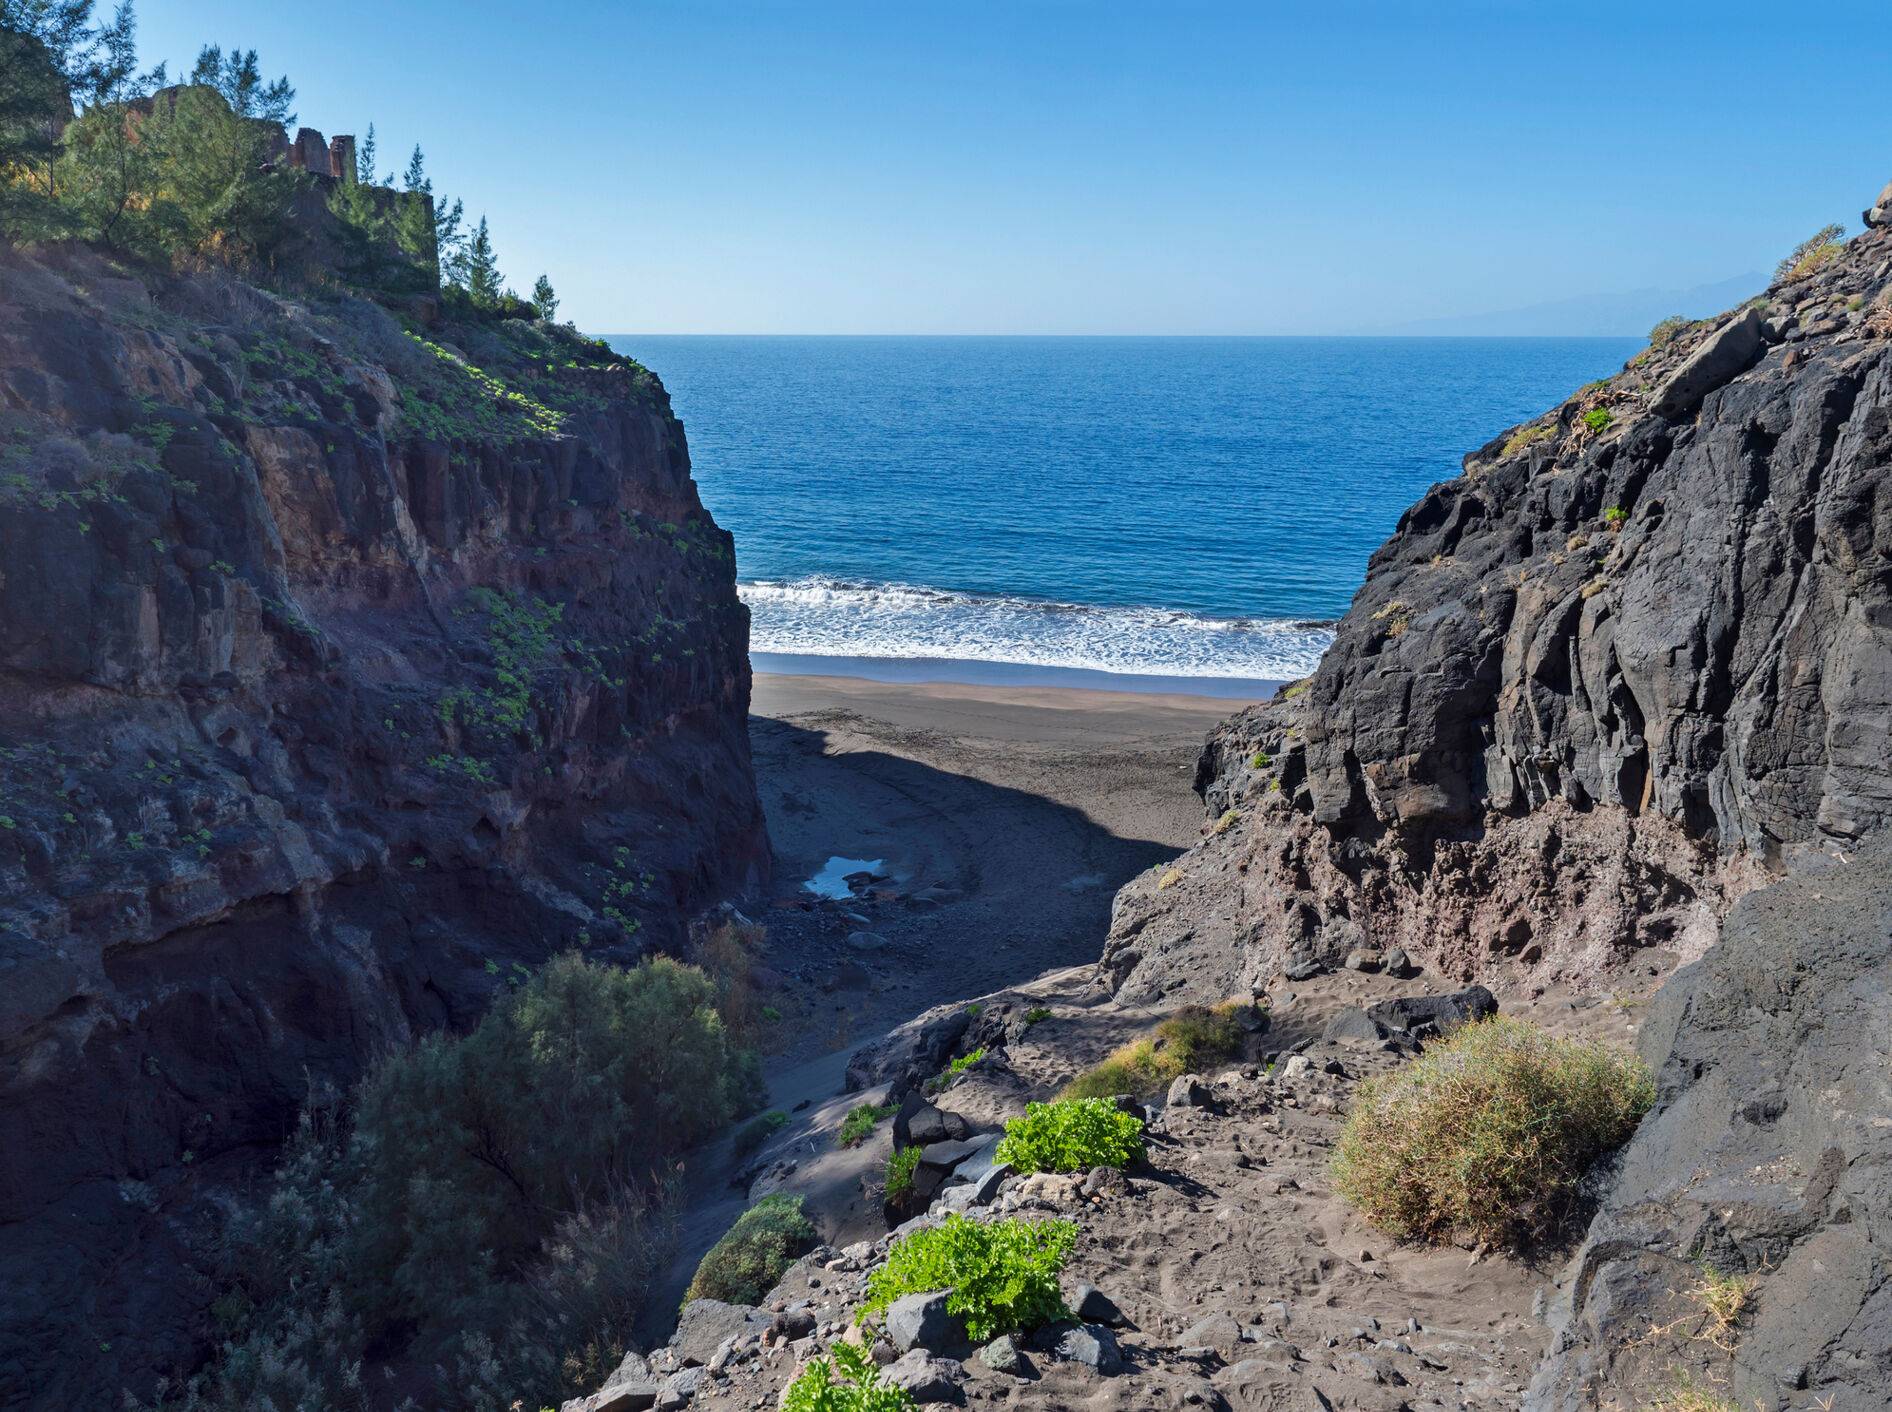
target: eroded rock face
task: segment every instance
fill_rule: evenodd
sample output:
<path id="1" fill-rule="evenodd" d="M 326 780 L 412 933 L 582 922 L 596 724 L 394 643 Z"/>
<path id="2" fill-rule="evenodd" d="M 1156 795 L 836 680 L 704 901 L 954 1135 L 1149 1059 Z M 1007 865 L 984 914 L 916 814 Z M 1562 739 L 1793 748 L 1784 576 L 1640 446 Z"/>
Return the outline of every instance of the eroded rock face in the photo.
<path id="1" fill-rule="evenodd" d="M 1527 1406 L 1540 1412 L 1635 1404 L 1682 1376 L 1745 1407 L 1829 1407 L 1841 1412 L 1882 1408 L 1892 1380 L 1892 1124 L 1892 855 L 1881 845 L 1843 863 L 1824 861 L 1739 903 L 1714 950 L 1662 988 L 1639 1043 L 1660 1076 L 1658 1104 L 1625 1151 L 1583 1246 L 1564 1273 L 1551 1312 L 1553 1348 L 1535 1377 Z M 1749 1298 L 1735 1328 L 1715 1335 L 1695 1296 L 1705 1269 L 1752 1282 Z"/>
<path id="2" fill-rule="evenodd" d="M 543 325 L 450 324 L 411 336 L 382 310 L 346 301 L 307 307 L 218 276 L 146 277 L 90 256 L 0 256 L 0 1401 L 74 1405 L 190 1359 L 206 1335 L 204 1257 L 230 1198 L 264 1168 L 312 1084 L 346 1085 L 378 1050 L 430 1028 L 471 1024 L 510 975 L 574 944 L 629 959 L 651 942 L 674 942 L 692 911 L 759 876 L 767 854 L 747 756 L 747 617 L 734 592 L 731 545 L 699 505 L 682 432 L 656 379 L 598 346 Z"/>
<path id="3" fill-rule="evenodd" d="M 1467 979 L 1501 963 L 1581 981 L 1659 947 L 1666 965 L 1701 954 L 1732 902 L 1804 851 L 1848 847 L 1882 829 L 1892 811 L 1885 747 L 1892 719 L 1892 229 L 1871 228 L 1811 276 L 1771 288 L 1765 303 L 1692 326 L 1552 412 L 1472 453 L 1460 478 L 1436 486 L 1400 520 L 1314 677 L 1223 725 L 1206 748 L 1197 781 L 1213 816 L 1239 815 L 1172 868 L 1153 871 L 1120 893 L 1103 974 L 1130 996 L 1230 994 L 1265 980 L 1295 956 L 1336 964 L 1352 949 L 1396 946 Z"/>

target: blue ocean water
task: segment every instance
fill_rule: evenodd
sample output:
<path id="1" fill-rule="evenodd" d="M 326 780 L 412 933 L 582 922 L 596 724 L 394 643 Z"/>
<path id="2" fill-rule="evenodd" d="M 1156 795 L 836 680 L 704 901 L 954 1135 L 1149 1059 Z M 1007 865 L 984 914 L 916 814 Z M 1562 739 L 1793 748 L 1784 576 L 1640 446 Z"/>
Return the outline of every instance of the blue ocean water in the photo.
<path id="1" fill-rule="evenodd" d="M 1093 338 L 617 336 L 609 341 L 660 373 L 686 426 L 704 501 L 733 535 L 757 653 L 941 659 L 1179 677 L 1290 678 L 1310 670 L 1363 577 L 1366 560 L 1428 484 L 1457 474 L 1462 454 L 1619 366 L 1641 346 L 1634 339 Z"/>

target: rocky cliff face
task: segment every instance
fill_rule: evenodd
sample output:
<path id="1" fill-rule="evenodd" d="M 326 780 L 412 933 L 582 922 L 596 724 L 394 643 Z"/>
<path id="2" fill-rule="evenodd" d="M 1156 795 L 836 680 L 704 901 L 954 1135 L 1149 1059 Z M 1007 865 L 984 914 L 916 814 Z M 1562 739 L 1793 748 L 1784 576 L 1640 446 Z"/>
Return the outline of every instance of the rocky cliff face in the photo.
<path id="1" fill-rule="evenodd" d="M 1620 1158 L 1584 1245 L 1565 1272 L 1551 1314 L 1553 1341 L 1526 1405 L 1538 1412 L 1636 1405 L 1678 1383 L 1707 1388 L 1742 1408 L 1819 1408 L 1855 1412 L 1884 1408 L 1892 1380 L 1892 1123 L 1892 856 L 1880 845 L 1845 862 L 1811 859 L 1797 876 L 1742 900 L 1713 950 L 1662 989 L 1642 1032 L 1641 1049 L 1661 1077 L 1658 1107 Z M 1689 1293 L 1700 1286 L 1704 1267 L 1747 1284 L 1748 1304 L 1735 1329 L 1716 1334 Z"/>
<path id="2" fill-rule="evenodd" d="M 470 1023 L 512 974 L 574 944 L 624 956 L 676 937 L 690 911 L 759 877 L 767 855 L 747 757 L 747 617 L 734 592 L 732 545 L 699 505 L 681 429 L 657 380 L 632 362 L 545 324 L 470 320 L 406 329 L 381 309 L 342 298 L 292 302 L 218 275 L 155 277 L 82 254 L 35 259 L 0 251 L 0 1291 L 0 1405 L 70 1405 L 75 1389 L 113 1389 L 190 1355 L 206 1332 L 203 1260 L 231 1195 L 265 1164 L 312 1084 L 346 1084 L 378 1050 L 425 1029 Z"/>
<path id="3" fill-rule="evenodd" d="M 1760 303 L 1686 328 L 1609 378 L 1467 457 L 1463 475 L 1428 491 L 1381 550 L 1316 675 L 1223 726 L 1206 750 L 1198 776 L 1216 831 L 1175 868 L 1150 874 L 1121 893 L 1103 967 L 1126 996 L 1244 991 L 1286 966 L 1339 963 L 1350 951 L 1398 945 L 1453 972 L 1584 982 L 1628 963 L 1668 966 L 1701 954 L 1733 900 L 1807 851 L 1848 848 L 1892 819 L 1892 476 L 1892 228 L 1877 226 L 1774 285 Z"/>
<path id="4" fill-rule="evenodd" d="M 1219 997 L 1400 947 L 1429 966 L 1527 995 L 1555 979 L 1600 990 L 1627 968 L 1674 976 L 1659 992 L 1639 1044 L 1660 1075 L 1659 1101 L 1631 1145 L 1597 1179 L 1598 1215 L 1559 1284 L 1550 1347 L 1524 1402 L 1540 1412 L 1639 1406 L 1694 1390 L 1732 1406 L 1850 1411 L 1884 1407 L 1892 1342 L 1892 1271 L 1887 1264 L 1888 959 L 1892 950 L 1885 834 L 1892 802 L 1892 187 L 1851 242 L 1813 253 L 1752 306 L 1685 328 L 1607 379 L 1466 457 L 1463 476 L 1428 491 L 1372 560 L 1367 579 L 1315 676 L 1221 726 L 1204 751 L 1196 780 L 1212 818 L 1201 846 L 1121 892 L 1100 974 L 1124 1000 Z M 1717 1330 L 1701 1309 L 1703 1270 L 1745 1282 L 1749 1304 L 1734 1328 Z"/>

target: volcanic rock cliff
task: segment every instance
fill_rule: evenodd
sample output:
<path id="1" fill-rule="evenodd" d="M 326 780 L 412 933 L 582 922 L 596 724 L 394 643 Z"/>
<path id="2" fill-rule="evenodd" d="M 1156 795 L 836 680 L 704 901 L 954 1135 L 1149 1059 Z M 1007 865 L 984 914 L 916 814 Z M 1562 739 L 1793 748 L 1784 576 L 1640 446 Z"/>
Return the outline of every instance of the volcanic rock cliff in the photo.
<path id="1" fill-rule="evenodd" d="M 759 878 L 768 858 L 749 765 L 747 617 L 735 594 L 732 545 L 699 504 L 681 427 L 649 372 L 564 328 L 485 315 L 410 324 L 342 294 L 286 299 L 221 274 L 173 276 L 120 267 L 95 254 L 0 255 L 0 1404 L 139 1382 L 153 1367 L 188 1363 L 211 1291 L 201 1263 L 229 1199 L 268 1159 L 312 1086 L 346 1084 L 378 1050 L 430 1028 L 471 1024 L 512 974 L 574 944 L 625 957 L 675 937 L 691 911 Z"/>
<path id="2" fill-rule="evenodd" d="M 1220 998 L 1346 966 L 1376 971 L 1399 949 L 1427 967 L 1523 995 L 1666 975 L 1638 1044 L 1661 1078 L 1656 1108 L 1621 1157 L 1596 1174 L 1597 1215 L 1551 1302 L 1551 1342 L 1523 1404 L 1540 1411 L 1687 1405 L 1861 1411 L 1885 1407 L 1892 1373 L 1892 1263 L 1887 1263 L 1892 883 L 1884 841 L 1892 798 L 1892 187 L 1854 239 L 1810 249 L 1751 305 L 1677 330 L 1609 377 L 1466 457 L 1461 477 L 1434 487 L 1400 520 L 1314 676 L 1226 722 L 1205 746 L 1196 778 L 1210 817 L 1200 846 L 1121 891 L 1099 976 L 1121 1002 Z M 1744 1283 L 1750 1304 L 1737 1334 L 1706 1336 L 1690 1292 L 1707 1268 Z M 1693 1386 L 1733 1401 L 1664 1401 Z"/>
<path id="3" fill-rule="evenodd" d="M 1212 836 L 1174 869 L 1155 871 L 1120 894 L 1103 967 L 1128 996 L 1242 991 L 1284 967 L 1340 963 L 1352 951 L 1400 946 L 1455 973 L 1582 981 L 1660 950 L 1664 966 L 1701 954 L 1733 900 L 1808 851 L 1848 848 L 1892 819 L 1892 481 L 1892 229 L 1877 224 L 1736 312 L 1688 326 L 1608 378 L 1466 457 L 1462 476 L 1431 488 L 1372 559 L 1367 578 L 1315 675 L 1224 725 L 1205 749 L 1196 781 L 1215 821 Z"/>

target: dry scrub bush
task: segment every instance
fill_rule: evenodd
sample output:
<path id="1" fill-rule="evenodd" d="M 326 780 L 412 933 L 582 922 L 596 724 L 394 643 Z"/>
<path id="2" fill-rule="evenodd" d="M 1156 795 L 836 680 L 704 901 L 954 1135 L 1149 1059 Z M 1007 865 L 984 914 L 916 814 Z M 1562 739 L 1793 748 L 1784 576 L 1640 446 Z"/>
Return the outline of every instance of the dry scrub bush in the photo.
<path id="1" fill-rule="evenodd" d="M 1159 1092 L 1177 1077 L 1241 1053 L 1245 1034 L 1237 1018 L 1243 1002 L 1230 1001 L 1213 1008 L 1198 1005 L 1184 1006 L 1157 1025 L 1153 1035 L 1122 1046 L 1100 1063 L 1072 1080 L 1058 1096 L 1063 1099 L 1103 1098 L 1121 1094 L 1144 1096 Z"/>
<path id="2" fill-rule="evenodd" d="M 1406 1066 L 1363 1084 L 1356 1097 L 1332 1164 L 1336 1188 L 1374 1223 L 1400 1238 L 1438 1240 L 1455 1237 L 1515 1247 L 1552 1231 L 1570 1212 L 1581 1177 L 1597 1157 L 1625 1141 L 1653 1100 L 1653 1083 L 1646 1064 L 1608 1046 L 1555 1039 L 1521 1020 L 1497 1017 L 1461 1028 Z"/>

